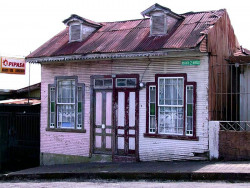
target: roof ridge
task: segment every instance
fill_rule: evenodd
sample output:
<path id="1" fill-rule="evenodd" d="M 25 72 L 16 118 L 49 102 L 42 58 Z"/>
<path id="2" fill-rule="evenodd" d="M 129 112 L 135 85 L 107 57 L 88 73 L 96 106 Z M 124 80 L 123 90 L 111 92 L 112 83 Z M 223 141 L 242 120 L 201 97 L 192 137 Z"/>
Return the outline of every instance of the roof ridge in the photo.
<path id="1" fill-rule="evenodd" d="M 142 18 L 140 19 L 136 19 L 128 20 L 118 21 L 104 22 L 98 22 L 102 24 L 109 23 L 120 23 L 132 21 L 145 20 L 151 19 L 149 18 Z"/>
<path id="2" fill-rule="evenodd" d="M 192 11 L 180 14 L 181 15 L 193 14 L 206 13 L 210 13 L 215 12 L 224 11 L 227 9 L 220 9 L 218 10 L 214 10 L 202 11 L 194 12 Z"/>
<path id="3" fill-rule="evenodd" d="M 100 30 L 96 31 L 100 33 L 103 32 L 109 32 L 122 31 L 130 30 L 135 29 L 149 28 L 150 28 L 150 26 L 146 27 L 145 26 L 143 27 L 136 27 L 125 29 L 113 29 L 105 31 L 98 31 Z"/>

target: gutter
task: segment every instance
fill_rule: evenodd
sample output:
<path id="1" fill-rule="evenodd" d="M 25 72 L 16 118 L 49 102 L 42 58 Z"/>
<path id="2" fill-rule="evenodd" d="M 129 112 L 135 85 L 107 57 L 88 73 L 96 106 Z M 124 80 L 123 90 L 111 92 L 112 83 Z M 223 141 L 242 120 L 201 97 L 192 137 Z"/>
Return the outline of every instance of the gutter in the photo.
<path id="1" fill-rule="evenodd" d="M 26 58 L 25 61 L 31 63 L 45 63 L 54 62 L 71 61 L 92 60 L 103 60 L 122 59 L 128 59 L 149 58 L 154 58 L 171 57 L 175 57 L 176 55 L 172 55 L 176 52 L 180 52 L 184 53 L 184 52 L 188 53 L 192 53 L 197 56 L 202 56 L 207 55 L 207 53 L 203 53 L 198 50 L 196 48 L 192 49 L 174 50 L 154 51 L 143 52 L 121 53 L 107 53 L 95 54 L 75 55 L 58 56 L 50 57 L 46 57 L 30 58 Z M 182 54 L 177 55 L 180 56 L 180 58 Z M 184 57 L 187 54 L 183 54 Z"/>

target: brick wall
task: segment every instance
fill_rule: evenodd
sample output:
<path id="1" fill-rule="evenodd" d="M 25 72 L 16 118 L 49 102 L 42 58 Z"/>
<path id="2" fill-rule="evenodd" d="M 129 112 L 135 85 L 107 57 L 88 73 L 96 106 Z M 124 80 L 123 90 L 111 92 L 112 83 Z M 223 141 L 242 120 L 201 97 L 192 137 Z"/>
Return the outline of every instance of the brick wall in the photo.
<path id="1" fill-rule="evenodd" d="M 220 159 L 229 160 L 250 160 L 250 132 L 244 132 L 226 131 L 220 131 L 219 134 L 219 157 Z"/>

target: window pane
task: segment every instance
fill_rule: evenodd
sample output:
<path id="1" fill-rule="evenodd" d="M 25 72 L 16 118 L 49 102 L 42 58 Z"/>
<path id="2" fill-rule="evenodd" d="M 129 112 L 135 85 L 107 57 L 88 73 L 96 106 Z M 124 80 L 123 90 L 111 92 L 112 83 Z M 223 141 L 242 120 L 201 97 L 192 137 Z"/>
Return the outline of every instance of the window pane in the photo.
<path id="1" fill-rule="evenodd" d="M 58 125 L 61 125 L 61 128 L 74 128 L 75 122 L 75 105 L 66 105 L 62 104 L 64 105 L 58 105 Z"/>
<path id="2" fill-rule="evenodd" d="M 78 112 L 82 112 L 82 103 L 80 102 L 78 102 Z"/>
<path id="3" fill-rule="evenodd" d="M 183 86 L 180 86 L 179 84 L 178 89 L 178 105 L 183 105 Z"/>
<path id="4" fill-rule="evenodd" d="M 117 79 L 117 86 L 122 87 L 123 87 L 127 85 L 126 81 L 128 80 L 124 79 Z"/>
<path id="5" fill-rule="evenodd" d="M 50 101 L 53 102 L 55 101 L 55 88 L 50 88 Z"/>
<path id="6" fill-rule="evenodd" d="M 74 103 L 75 101 L 75 81 L 73 80 L 61 80 L 63 81 L 58 81 L 58 102 L 61 103 Z"/>
<path id="7" fill-rule="evenodd" d="M 51 102 L 51 112 L 55 112 L 55 102 Z"/>
<path id="8" fill-rule="evenodd" d="M 159 79 L 159 103 L 160 105 L 164 105 L 164 79 Z"/>
<path id="9" fill-rule="evenodd" d="M 105 79 L 104 82 L 104 86 L 108 87 L 109 85 L 111 88 L 112 84 L 112 79 Z"/>
<path id="10" fill-rule="evenodd" d="M 183 103 L 184 79 L 182 78 L 159 78 L 159 105 L 183 105 Z"/>
<path id="11" fill-rule="evenodd" d="M 156 99 L 156 91 L 155 86 L 152 87 L 151 85 L 150 90 L 150 101 L 151 103 L 155 103 Z"/>
<path id="12" fill-rule="evenodd" d="M 172 95 L 172 85 L 165 85 L 165 105 L 171 105 Z"/>
<path id="13" fill-rule="evenodd" d="M 51 113 L 51 117 L 50 121 L 53 125 L 55 122 L 55 113 Z"/>
<path id="14" fill-rule="evenodd" d="M 150 115 L 155 115 L 155 103 L 150 103 Z"/>
<path id="15" fill-rule="evenodd" d="M 192 116 L 193 114 L 193 105 L 191 104 L 187 104 L 187 116 Z"/>
<path id="16" fill-rule="evenodd" d="M 61 82 L 58 82 L 58 103 L 61 103 L 62 101 L 62 89 Z"/>
<path id="17" fill-rule="evenodd" d="M 77 97 L 78 95 L 77 99 L 78 97 L 78 102 L 81 102 L 82 100 L 82 87 L 78 87 L 78 90 Z"/>
<path id="18" fill-rule="evenodd" d="M 193 128 L 192 121 L 193 123 L 193 118 L 191 117 L 187 117 L 187 130 L 192 130 Z"/>
<path id="19" fill-rule="evenodd" d="M 78 113 L 77 122 L 77 128 L 80 129 L 82 128 L 82 114 L 80 113 Z"/>
<path id="20" fill-rule="evenodd" d="M 178 86 L 177 85 L 176 86 L 177 82 L 174 78 L 173 82 L 174 80 L 173 84 L 174 82 L 173 88 L 172 101 L 171 105 L 172 104 L 173 105 L 177 105 L 177 90 Z"/>
<path id="21" fill-rule="evenodd" d="M 134 78 L 131 78 L 127 79 L 127 86 L 131 86 L 130 87 L 132 86 L 135 87 L 136 85 L 136 79 Z"/>
<path id="22" fill-rule="evenodd" d="M 103 80 L 99 79 L 95 79 L 95 87 L 103 87 Z"/>
<path id="23" fill-rule="evenodd" d="M 149 132 L 152 132 L 150 133 L 155 132 L 155 116 L 151 116 L 150 119 L 150 123 Z"/>
<path id="24" fill-rule="evenodd" d="M 161 109 L 159 111 L 159 133 L 165 134 L 163 133 L 170 134 L 183 134 L 183 108 L 181 107 L 160 107 L 160 108 L 164 108 L 163 112 Z"/>
<path id="25" fill-rule="evenodd" d="M 193 102 L 193 89 L 189 86 L 187 90 L 187 103 L 191 104 L 190 103 L 192 104 Z"/>

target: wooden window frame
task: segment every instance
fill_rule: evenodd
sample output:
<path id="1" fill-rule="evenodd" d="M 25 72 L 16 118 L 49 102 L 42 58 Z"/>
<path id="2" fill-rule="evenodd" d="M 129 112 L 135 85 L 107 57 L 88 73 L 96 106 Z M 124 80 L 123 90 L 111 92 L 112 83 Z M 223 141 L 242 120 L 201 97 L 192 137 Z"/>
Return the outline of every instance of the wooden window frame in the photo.
<path id="1" fill-rule="evenodd" d="M 185 73 L 179 73 L 177 74 L 156 74 L 155 77 L 155 82 L 150 82 L 146 83 L 146 133 L 144 133 L 144 137 L 159 138 L 167 139 L 188 140 L 198 141 L 199 139 L 196 135 L 196 86 L 197 88 L 196 82 L 187 82 L 187 74 Z M 174 134 L 166 134 L 158 133 L 158 96 L 159 98 L 158 90 L 159 92 L 158 80 L 162 77 L 182 77 L 184 78 L 184 82 L 183 105 L 184 106 L 183 113 L 184 118 L 183 119 L 183 133 L 182 135 Z M 193 135 L 186 135 L 186 86 L 188 85 L 192 85 L 193 87 Z M 155 86 L 156 88 L 156 125 L 155 129 L 156 129 L 155 133 L 150 133 L 149 130 L 149 90 L 150 86 Z"/>
<path id="2" fill-rule="evenodd" d="M 86 131 L 84 128 L 84 121 L 85 93 L 85 84 L 81 83 L 78 83 L 78 77 L 76 76 L 56 76 L 55 79 L 54 84 L 48 84 L 48 125 L 46 129 L 47 131 L 62 132 L 74 132 L 85 133 Z M 58 113 L 57 109 L 58 103 L 57 105 L 58 97 L 58 81 L 60 81 L 61 80 L 75 80 L 75 103 L 74 101 L 75 109 L 75 121 L 74 128 L 58 128 L 57 125 L 57 121 Z M 54 107 L 55 112 L 54 123 L 54 127 L 51 127 L 51 98 L 50 94 L 51 88 L 54 88 L 55 92 L 55 102 Z M 78 88 L 81 87 L 82 96 L 81 97 L 81 112 L 79 113 L 78 110 L 78 104 L 79 106 L 78 99 Z M 79 124 L 78 119 L 78 114 L 80 114 L 81 114 L 81 124 Z"/>

